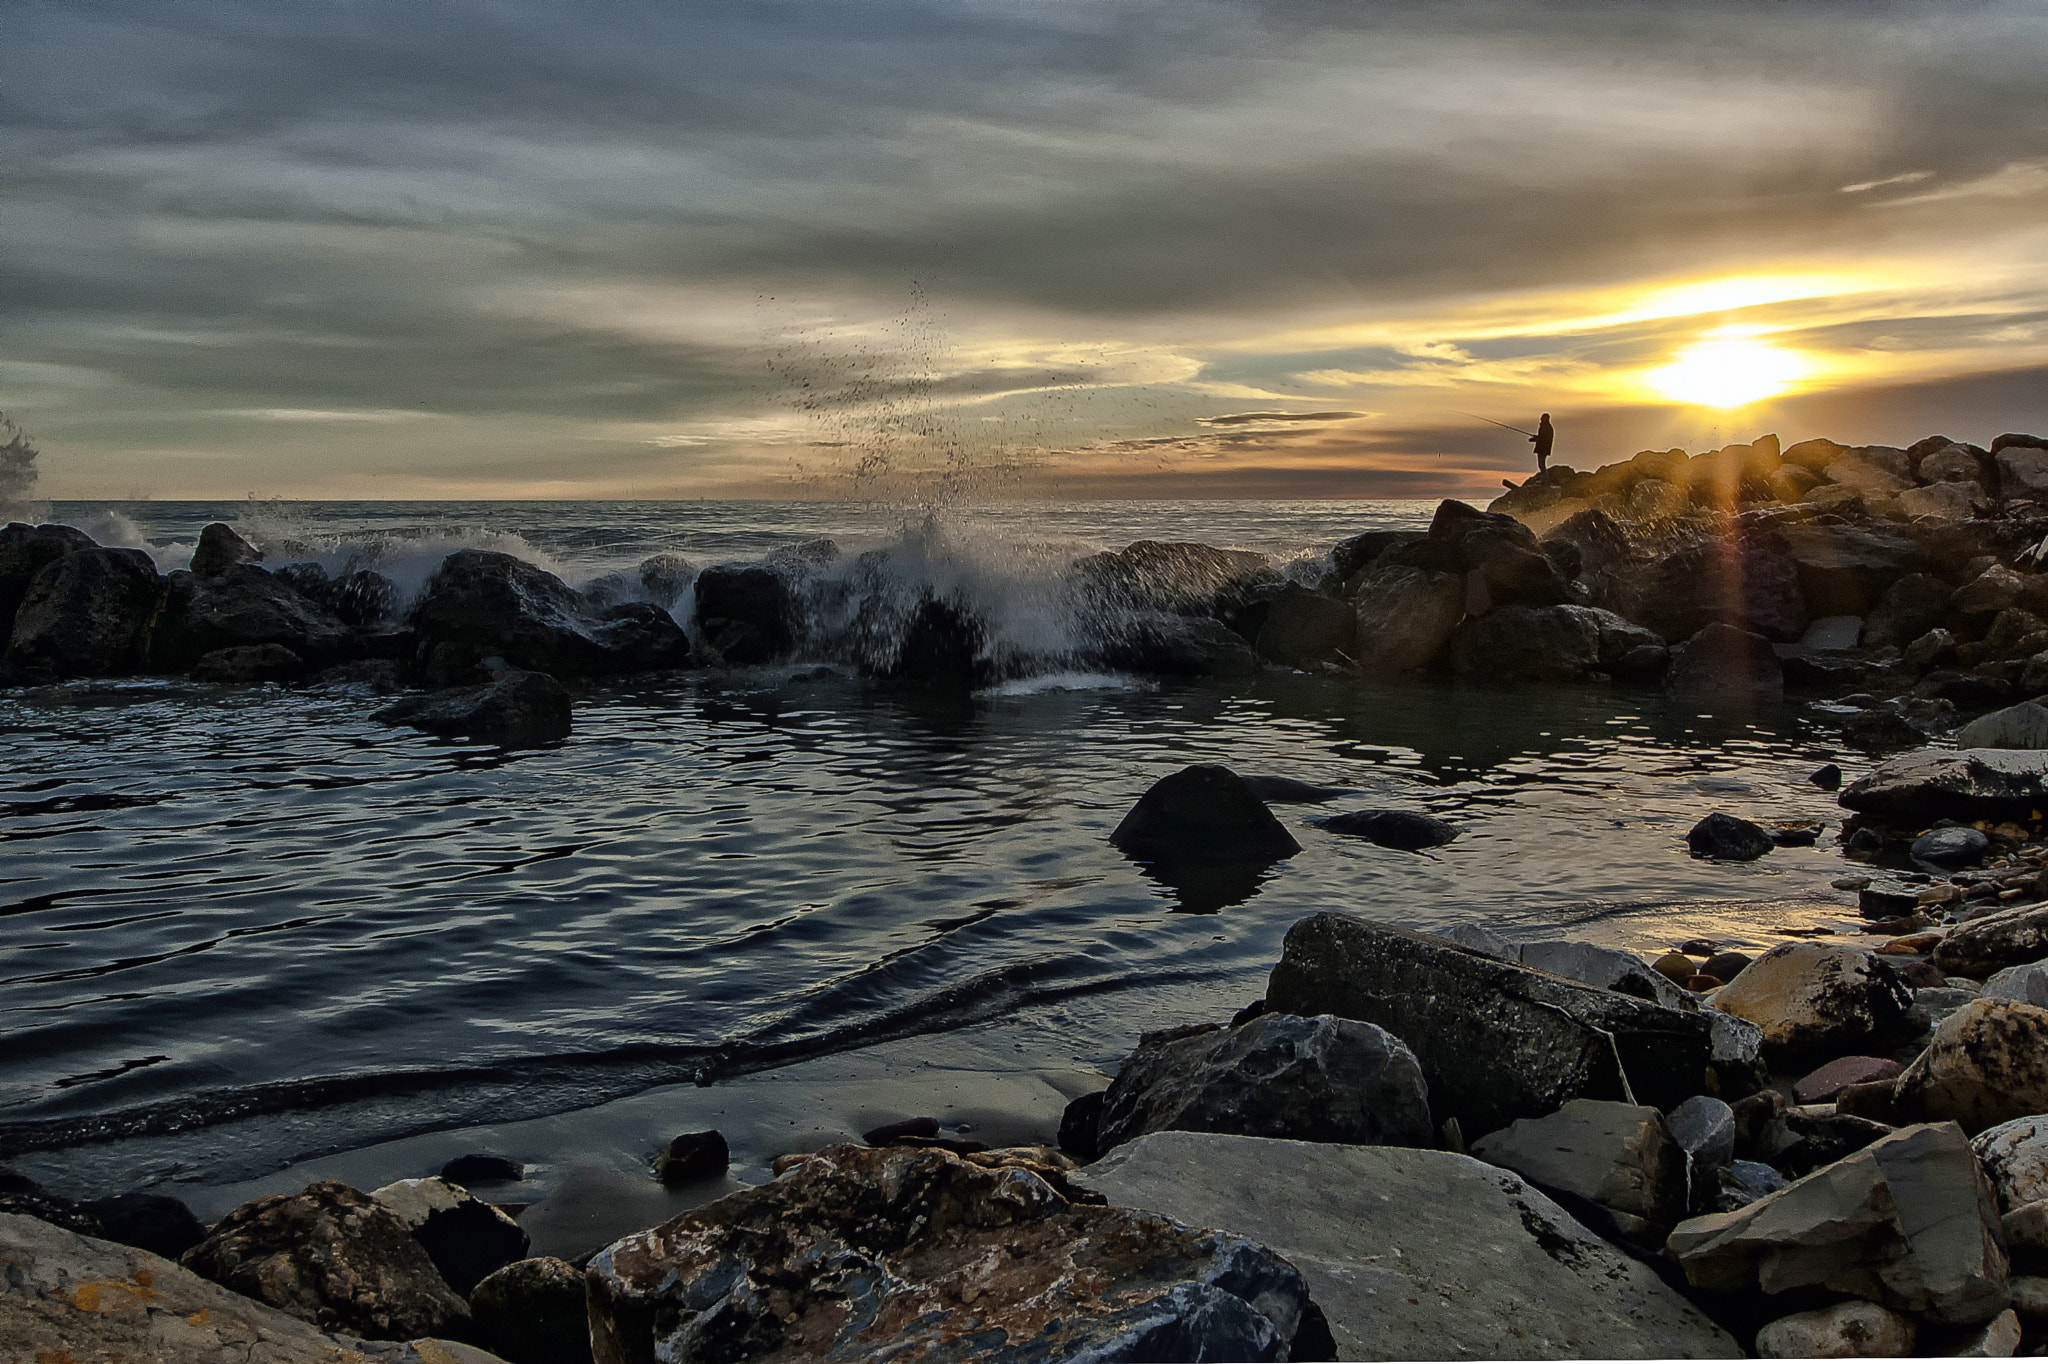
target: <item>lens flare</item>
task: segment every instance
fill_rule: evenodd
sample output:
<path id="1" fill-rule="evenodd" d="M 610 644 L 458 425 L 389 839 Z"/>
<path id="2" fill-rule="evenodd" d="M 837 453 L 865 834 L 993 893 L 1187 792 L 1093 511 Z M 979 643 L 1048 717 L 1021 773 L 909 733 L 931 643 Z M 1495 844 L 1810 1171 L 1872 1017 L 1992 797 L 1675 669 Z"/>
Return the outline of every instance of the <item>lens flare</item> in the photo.
<path id="1" fill-rule="evenodd" d="M 1741 329 L 1729 328 L 1711 333 L 1681 350 L 1668 365 L 1647 372 L 1642 378 L 1649 388 L 1673 401 L 1717 408 L 1735 408 L 1779 395 L 1814 372 L 1814 364 L 1800 353 L 1776 347 Z"/>

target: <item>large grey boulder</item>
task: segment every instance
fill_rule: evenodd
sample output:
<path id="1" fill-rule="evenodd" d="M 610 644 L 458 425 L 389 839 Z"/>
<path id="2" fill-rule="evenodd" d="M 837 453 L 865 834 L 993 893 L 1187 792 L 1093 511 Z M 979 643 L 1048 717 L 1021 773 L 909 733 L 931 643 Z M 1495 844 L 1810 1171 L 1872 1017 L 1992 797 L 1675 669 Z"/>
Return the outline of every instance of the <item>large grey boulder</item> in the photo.
<path id="1" fill-rule="evenodd" d="M 1923 827 L 1945 817 L 1963 822 L 2023 818 L 2048 802 L 2048 751 L 2001 749 L 1969 749 L 1961 750 L 1922 750 L 1886 760 L 1843 790 L 1837 799 L 1841 805 L 1890 825 Z"/>
<path id="2" fill-rule="evenodd" d="M 1113 634 L 1094 643 L 1083 655 L 1093 665 L 1115 670 L 1166 676 L 1201 677 L 1231 677 L 1255 674 L 1261 666 L 1257 655 L 1243 639 L 1219 620 L 1144 611 L 1117 620 Z"/>
<path id="3" fill-rule="evenodd" d="M 1689 1196 L 1686 1159 L 1656 1108 L 1607 1101 L 1576 1099 L 1546 1117 L 1521 1119 L 1472 1143 L 1473 1156 L 1514 1171 L 1546 1189 L 1560 1190 L 1591 1200 L 1628 1219 L 1621 1225 L 1636 1238 L 1654 1242 L 1686 1213 Z"/>
<path id="4" fill-rule="evenodd" d="M 1905 1118 L 1931 1121 L 1953 1120 L 1971 1135 L 2013 1119 L 2048 1111 L 2048 1009 L 2007 999 L 1979 998 L 1946 1017 L 1935 1030 L 1927 1046 L 1896 1082 L 1893 1109 Z"/>
<path id="5" fill-rule="evenodd" d="M 1889 962 L 1864 949 L 1813 942 L 1795 942 L 1773 948 L 1744 969 L 1714 995 L 1714 1008 L 1760 1027 L 1765 1058 L 1794 1064 L 1817 1056 L 1866 1047 L 1872 1039 L 1883 1040 L 1903 1031 L 1912 1005 L 1911 990 Z"/>
<path id="6" fill-rule="evenodd" d="M 1970 1325 L 1991 1319 L 2007 1308 L 2007 1262 L 1994 1198 L 1967 1140 L 1952 1122 L 1907 1127 L 1744 1208 L 1691 1219 L 1675 1228 L 1666 1246 L 1693 1286 L 1719 1293 L 1761 1291 L 1769 1295 L 1812 1286 L 1849 1294 L 1941 1324 Z"/>
<path id="7" fill-rule="evenodd" d="M 1495 959 L 1433 936 L 1328 912 L 1299 921 L 1290 929 L 1265 997 L 1278 1013 L 1331 1014 L 1375 1024 L 1405 1041 L 1421 1063 L 1436 1122 L 1455 1116 L 1467 1137 L 1479 1136 L 1520 1118 L 1547 1115 L 1575 1097 L 1626 1099 L 1666 1107 L 1702 1090 L 1711 1050 L 1710 1025 L 1701 1012 L 1676 1010 Z"/>
<path id="8" fill-rule="evenodd" d="M 2000 970 L 1987 977 L 1978 997 L 2008 999 L 2040 1007 L 2048 1007 L 2048 961 L 2038 961 Z"/>
<path id="9" fill-rule="evenodd" d="M 2038 904 L 2010 908 L 1956 925 L 1936 946 L 1932 959 L 1945 974 L 1981 981 L 2009 967 L 2022 966 L 2048 958 L 2048 905 Z"/>
<path id="10" fill-rule="evenodd" d="M 2048 1115 L 2030 1115 L 1998 1124 L 1976 1135 L 1971 1144 L 2002 1208 L 2007 1214 L 2048 1199 Z"/>
<path id="11" fill-rule="evenodd" d="M 1443 653 L 1465 611 L 1466 587 L 1462 573 L 1382 563 L 1369 570 L 1355 588 L 1357 661 L 1365 671 L 1380 673 L 1398 673 L 1426 666 Z"/>
<path id="12" fill-rule="evenodd" d="M 1335 1339 L 1335 1356 L 1346 1360 L 1627 1358 L 1728 1358 L 1742 1353 L 1734 1340 L 1642 1264 L 1595 1236 L 1513 1173 L 1450 1152 L 1308 1143 L 1164 1131 L 1140 1138 L 1074 1176 L 1112 1202 L 1242 1234 L 1270 1247 L 1302 1271 Z"/>
<path id="13" fill-rule="evenodd" d="M 1145 1035 L 1106 1093 L 1098 1130 L 1098 1149 L 1105 1151 L 1148 1132 L 1172 1129 L 1367 1145 L 1433 1146 L 1435 1133 L 1420 1065 L 1404 1043 L 1374 1025 L 1339 1018 L 1267 1013 L 1234 1028 L 1183 1030 Z"/>
<path id="14" fill-rule="evenodd" d="M 1632 953 L 1569 940 L 1544 940 L 1521 945 L 1518 958 L 1522 965 L 1681 1010 L 1696 1010 L 1699 1006 L 1694 997 Z"/>
<path id="15" fill-rule="evenodd" d="M 405 1343 L 376 1342 L 324 1333 L 285 1312 L 225 1288 L 150 1252 L 64 1230 L 28 1216 L 0 1215 L 0 1359 L 35 1364 L 133 1361 L 137 1364 L 218 1364 L 229 1360 L 268 1364 L 506 1364 L 500 1357 L 452 1340 L 428 1338 Z"/>
<path id="16" fill-rule="evenodd" d="M 143 660 L 148 633 L 162 601 L 163 585 L 149 556 L 137 549 L 95 547 L 74 550 L 46 563 L 31 580 L 16 611 L 4 661 L 26 676 L 39 679 L 120 675 L 136 669 Z"/>
<path id="17" fill-rule="evenodd" d="M 1072 1201 L 1049 1181 L 1062 1178 L 1051 1169 L 984 1164 L 931 1148 L 841 1146 L 813 1154 L 773 1183 L 736 1193 L 614 1243 L 594 1257 L 587 1274 L 593 1355 L 599 1364 L 697 1364 L 767 1356 L 838 1362 L 912 1357 L 932 1363 L 1063 1359 L 1284 1359 L 1311 1312 L 1307 1286 L 1298 1270 L 1270 1250 L 1238 1234 L 1196 1229 L 1159 1215 Z"/>
<path id="18" fill-rule="evenodd" d="M 1297 841 L 1236 773 L 1222 765 L 1192 765 L 1155 782 L 1138 800 L 1110 836 L 1110 843 L 1130 856 L 1169 862 L 1257 862 L 1289 857 L 1301 851 Z"/>

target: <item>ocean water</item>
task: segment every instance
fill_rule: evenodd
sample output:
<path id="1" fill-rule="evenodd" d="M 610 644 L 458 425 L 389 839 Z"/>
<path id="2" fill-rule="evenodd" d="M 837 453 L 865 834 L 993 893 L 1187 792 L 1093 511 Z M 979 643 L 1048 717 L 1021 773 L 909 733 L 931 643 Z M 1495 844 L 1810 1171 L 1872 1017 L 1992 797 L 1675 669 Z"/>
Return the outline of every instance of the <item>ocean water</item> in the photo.
<path id="1" fill-rule="evenodd" d="M 1428 928 L 1479 919 L 1519 938 L 1568 935 L 1646 950 L 1702 933 L 1752 948 L 1826 907 L 1842 861 L 1829 840 L 1736 867 L 1688 859 L 1682 835 L 1715 808 L 1762 820 L 1837 817 L 1805 775 L 1839 753 L 1835 711 L 1805 704 L 1706 716 L 1652 691 L 1602 685 L 1505 690 L 1441 679 L 1377 682 L 1275 669 L 1231 682 L 1169 684 L 1062 670 L 1050 583 L 1075 556 L 1149 537 L 1249 548 L 1304 567 L 1343 534 L 1426 524 L 1430 503 L 1039 503 L 927 513 L 845 503 L 58 505 L 52 514 L 181 566 L 201 524 L 228 519 L 282 558 L 376 565 L 409 587 L 462 544 L 508 549 L 587 585 L 663 552 L 702 564 L 763 558 L 823 538 L 965 591 L 1034 649 L 1038 666 L 976 697 L 941 701 L 797 664 L 629 679 L 584 689 L 567 742 L 513 752 L 373 724 L 379 698 L 343 687 L 214 688 L 155 678 L 0 693 L 0 1154 L 96 1186 L 226 1182 L 304 1155 L 440 1128 L 564 1112 L 681 1079 L 709 1083 L 892 1038 L 937 1037 L 1007 1020 L 1003 1045 L 1063 1065 L 1112 1067 L 1145 1028 L 1225 1016 L 1259 994 L 1289 924 L 1328 909 Z M 1355 789 L 1326 807 L 1276 806 L 1304 851 L 1267 867 L 1193 877 L 1125 859 L 1106 836 L 1152 780 L 1206 761 Z M 1428 855 L 1398 853 L 1311 827 L 1314 814 L 1378 806 L 1429 811 L 1458 825 L 1459 841 Z M 119 1138 L 118 1170 L 93 1161 Z"/>

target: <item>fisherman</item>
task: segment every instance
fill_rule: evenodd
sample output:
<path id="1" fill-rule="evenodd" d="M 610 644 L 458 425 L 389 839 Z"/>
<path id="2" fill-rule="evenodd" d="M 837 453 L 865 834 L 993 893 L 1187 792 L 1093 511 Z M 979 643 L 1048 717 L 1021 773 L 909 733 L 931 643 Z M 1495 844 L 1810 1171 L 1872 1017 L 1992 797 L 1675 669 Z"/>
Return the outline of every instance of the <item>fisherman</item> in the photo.
<path id="1" fill-rule="evenodd" d="M 1541 415 L 1536 432 L 1528 437 L 1533 445 L 1539 474 L 1547 470 L 1547 461 L 1551 453 L 1554 441 L 1554 431 L 1550 415 L 1546 412 Z"/>

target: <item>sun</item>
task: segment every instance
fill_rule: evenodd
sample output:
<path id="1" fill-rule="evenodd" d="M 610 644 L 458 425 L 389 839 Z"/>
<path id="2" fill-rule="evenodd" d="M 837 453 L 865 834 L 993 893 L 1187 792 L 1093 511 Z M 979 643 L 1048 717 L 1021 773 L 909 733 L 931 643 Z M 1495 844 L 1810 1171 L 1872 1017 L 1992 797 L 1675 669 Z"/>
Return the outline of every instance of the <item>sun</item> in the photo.
<path id="1" fill-rule="evenodd" d="M 1641 376 L 1648 387 L 1674 401 L 1723 409 L 1743 406 L 1780 394 L 1814 372 L 1813 363 L 1800 353 L 1776 347 L 1738 326 L 1713 331 L 1680 351 L 1671 362 Z"/>

